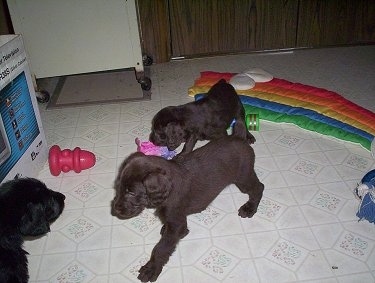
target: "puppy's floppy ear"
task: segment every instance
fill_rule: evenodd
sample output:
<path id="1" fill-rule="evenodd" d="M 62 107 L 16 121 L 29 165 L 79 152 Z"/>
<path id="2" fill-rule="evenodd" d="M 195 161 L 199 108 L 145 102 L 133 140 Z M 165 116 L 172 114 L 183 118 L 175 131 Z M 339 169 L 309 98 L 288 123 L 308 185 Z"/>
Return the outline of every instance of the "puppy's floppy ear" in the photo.
<path id="1" fill-rule="evenodd" d="M 145 186 L 148 198 L 149 204 L 150 206 L 155 207 L 161 204 L 168 196 L 171 190 L 173 185 L 172 180 L 168 176 L 164 170 L 158 169 L 153 172 L 149 173 L 143 180 L 143 185 Z"/>
<path id="2" fill-rule="evenodd" d="M 21 233 L 25 236 L 35 236 L 44 234 L 50 231 L 50 227 L 45 214 L 45 209 L 43 205 L 39 203 L 28 203 L 25 214 L 23 215 L 21 219 L 19 228 Z"/>

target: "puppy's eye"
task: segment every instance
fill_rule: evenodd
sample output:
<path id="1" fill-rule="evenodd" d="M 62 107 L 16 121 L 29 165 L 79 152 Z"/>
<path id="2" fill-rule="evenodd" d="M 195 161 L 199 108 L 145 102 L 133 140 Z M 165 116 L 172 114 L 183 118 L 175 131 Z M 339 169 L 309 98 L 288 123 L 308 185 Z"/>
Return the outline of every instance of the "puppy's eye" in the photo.
<path id="1" fill-rule="evenodd" d="M 159 136 L 159 138 L 165 140 L 166 138 L 166 134 L 165 133 L 161 133 Z"/>
<path id="2" fill-rule="evenodd" d="M 126 194 L 132 196 L 136 195 L 135 194 L 134 192 L 127 190 L 126 189 Z"/>

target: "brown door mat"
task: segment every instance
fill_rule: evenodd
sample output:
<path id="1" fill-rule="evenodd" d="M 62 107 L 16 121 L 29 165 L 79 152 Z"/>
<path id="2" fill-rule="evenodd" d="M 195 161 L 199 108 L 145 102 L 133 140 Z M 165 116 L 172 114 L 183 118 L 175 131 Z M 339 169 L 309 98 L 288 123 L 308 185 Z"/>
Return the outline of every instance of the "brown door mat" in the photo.
<path id="1" fill-rule="evenodd" d="M 46 108 L 60 108 L 69 106 L 78 106 L 98 104 L 120 102 L 147 100 L 151 99 L 151 91 L 142 90 L 141 84 L 137 82 L 135 71 L 126 69 L 126 70 L 92 73 L 86 74 L 72 75 L 55 78 L 49 78 L 50 82 L 46 81 L 49 79 L 42 79 L 38 80 L 38 88 L 43 89 L 44 85 L 52 96 Z M 54 81 L 55 87 L 51 87 L 53 84 L 53 79 Z"/>

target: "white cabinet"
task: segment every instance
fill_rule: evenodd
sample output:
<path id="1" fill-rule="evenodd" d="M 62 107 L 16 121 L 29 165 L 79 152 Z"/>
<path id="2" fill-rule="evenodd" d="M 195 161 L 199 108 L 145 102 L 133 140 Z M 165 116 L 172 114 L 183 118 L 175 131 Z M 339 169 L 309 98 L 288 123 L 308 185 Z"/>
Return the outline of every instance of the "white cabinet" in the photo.
<path id="1" fill-rule="evenodd" d="M 33 74 L 38 78 L 42 78 L 112 70 L 130 68 L 135 68 L 138 79 L 142 76 L 144 69 L 143 65 L 137 16 L 136 0 L 8 0 L 8 5 L 15 33 L 22 34 Z"/>

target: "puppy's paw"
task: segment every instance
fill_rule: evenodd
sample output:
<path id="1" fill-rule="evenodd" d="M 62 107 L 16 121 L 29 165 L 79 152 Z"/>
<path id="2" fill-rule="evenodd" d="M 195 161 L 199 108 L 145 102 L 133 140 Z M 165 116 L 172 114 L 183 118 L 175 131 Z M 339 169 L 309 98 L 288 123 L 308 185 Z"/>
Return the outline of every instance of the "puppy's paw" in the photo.
<path id="1" fill-rule="evenodd" d="M 189 229 L 187 228 L 183 228 L 185 229 L 181 230 L 179 235 L 180 237 L 180 239 L 182 239 L 189 234 Z"/>
<path id="2" fill-rule="evenodd" d="M 139 274 L 137 278 L 142 282 L 155 282 L 160 274 L 162 270 L 162 266 L 159 266 L 150 260 L 144 266 L 143 265 L 139 271 Z"/>
<path id="3" fill-rule="evenodd" d="M 242 205 L 238 211 L 238 215 L 243 218 L 250 218 L 255 214 L 257 210 L 251 203 L 248 202 L 243 205 Z"/>
<path id="4" fill-rule="evenodd" d="M 178 161 L 183 161 L 185 156 L 188 154 L 186 151 L 183 151 L 179 153 L 172 159 Z"/>
<path id="5" fill-rule="evenodd" d="M 256 138 L 250 133 L 248 132 L 247 136 L 247 140 L 250 144 L 254 144 L 256 142 Z"/>

